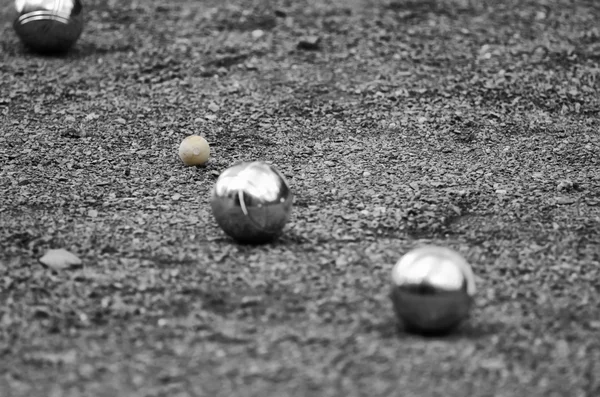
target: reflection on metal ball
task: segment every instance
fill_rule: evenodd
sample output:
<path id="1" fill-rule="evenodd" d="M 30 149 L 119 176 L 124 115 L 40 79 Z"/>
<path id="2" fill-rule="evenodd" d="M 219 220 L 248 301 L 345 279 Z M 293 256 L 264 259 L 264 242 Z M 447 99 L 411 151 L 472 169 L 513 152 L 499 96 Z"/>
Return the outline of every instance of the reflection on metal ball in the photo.
<path id="1" fill-rule="evenodd" d="M 393 266 L 392 277 L 393 284 L 391 297 L 395 312 L 404 325 L 407 331 L 425 334 L 443 334 L 452 330 L 468 317 L 476 289 L 474 276 L 471 267 L 463 257 L 457 252 L 448 248 L 433 246 L 426 246 L 409 251 Z"/>
<path id="2" fill-rule="evenodd" d="M 70 49 L 79 38 L 83 30 L 82 4 L 80 0 L 16 0 L 15 5 L 18 15 L 14 22 L 13 26 L 20 40 L 28 47 L 34 51 L 41 53 L 63 53 Z"/>
<path id="3" fill-rule="evenodd" d="M 213 189 L 211 201 L 211 207 L 216 221 L 226 234 L 241 243 L 252 244 L 257 244 L 269 242 L 280 235 L 291 214 L 293 195 L 284 176 L 273 166 L 263 162 L 257 161 L 239 163 L 225 170 L 218 178 Z"/>

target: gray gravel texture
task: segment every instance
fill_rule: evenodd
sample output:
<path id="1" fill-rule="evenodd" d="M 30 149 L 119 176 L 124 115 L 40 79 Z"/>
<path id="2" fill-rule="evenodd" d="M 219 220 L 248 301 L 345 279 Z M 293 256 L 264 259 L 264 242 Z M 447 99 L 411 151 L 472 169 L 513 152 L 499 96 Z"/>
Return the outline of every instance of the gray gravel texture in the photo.
<path id="1" fill-rule="evenodd" d="M 595 0 L 286 1 L 113 1 L 85 1 L 86 28 L 75 48 L 63 57 L 42 57 L 23 49 L 12 29 L 11 5 L 5 7 L 0 31 L 0 397 L 123 396 L 412 396 L 477 397 L 600 396 L 600 120 L 600 5 Z M 425 243 L 448 246 L 462 253 L 474 267 L 479 290 L 471 318 L 456 332 L 440 339 L 407 334 L 394 317 L 389 296 L 391 266 L 409 249 Z M 281 240 L 262 246 L 239 246 L 225 236 L 210 214 L 210 190 L 219 173 L 239 160 L 269 160 L 286 175 L 295 194 L 294 212 Z M 211 159 L 205 167 L 185 167 L 176 155 L 179 142 L 189 134 L 203 135 L 211 144 Z M 37 261 L 47 250 L 63 248 L 77 254 L 83 263 L 55 270 Z"/>

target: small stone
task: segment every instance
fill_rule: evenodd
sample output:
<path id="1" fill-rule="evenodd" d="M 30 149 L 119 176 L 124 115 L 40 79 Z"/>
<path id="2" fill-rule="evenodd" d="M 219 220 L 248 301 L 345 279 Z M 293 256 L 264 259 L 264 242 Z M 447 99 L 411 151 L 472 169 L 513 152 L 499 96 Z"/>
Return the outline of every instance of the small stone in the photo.
<path id="1" fill-rule="evenodd" d="M 95 370 L 94 366 L 88 363 L 85 363 L 78 366 L 78 371 L 81 376 L 87 379 L 91 378 L 94 374 Z"/>
<path id="2" fill-rule="evenodd" d="M 306 36 L 299 40 L 299 41 L 297 45 L 297 48 L 303 50 L 318 50 L 320 47 L 321 38 L 318 36 Z"/>
<path id="3" fill-rule="evenodd" d="M 257 29 L 251 32 L 252 36 L 254 39 L 258 39 L 264 36 L 264 31 L 260 29 Z"/>
<path id="4" fill-rule="evenodd" d="M 574 185 L 572 181 L 568 180 L 563 180 L 565 181 L 561 181 L 557 186 L 557 191 L 567 191 L 573 189 Z"/>
<path id="5" fill-rule="evenodd" d="M 248 307 L 255 306 L 259 305 L 262 301 L 262 297 L 258 296 L 244 296 L 240 302 L 240 306 L 245 308 Z"/>
<path id="6" fill-rule="evenodd" d="M 544 60 L 547 56 L 549 52 L 548 48 L 544 46 L 540 45 L 537 45 L 531 52 L 531 53 L 530 57 L 532 62 L 540 62 Z"/>
<path id="7" fill-rule="evenodd" d="M 47 251 L 39 260 L 42 264 L 46 266 L 55 270 L 62 270 L 66 269 L 80 266 L 82 262 L 79 257 L 68 251 L 64 249 L 53 249 Z"/>
<path id="8" fill-rule="evenodd" d="M 212 102 L 208 105 L 208 109 L 212 112 L 215 113 L 219 111 L 220 107 L 216 104 L 213 102 Z"/>
<path id="9" fill-rule="evenodd" d="M 566 205 L 575 203 L 578 201 L 574 198 L 570 197 L 555 197 L 555 200 L 556 204 L 561 205 Z"/>
<path id="10" fill-rule="evenodd" d="M 82 135 L 81 131 L 76 129 L 77 128 L 68 128 L 60 132 L 63 137 L 72 138 L 80 138 Z"/>
<path id="11" fill-rule="evenodd" d="M 252 57 L 252 58 L 245 62 L 244 65 L 247 70 L 258 70 L 258 60 L 254 57 Z"/>
<path id="12" fill-rule="evenodd" d="M 541 10 L 540 10 L 536 12 L 535 16 L 535 20 L 541 21 L 547 18 L 547 13 L 545 11 Z"/>

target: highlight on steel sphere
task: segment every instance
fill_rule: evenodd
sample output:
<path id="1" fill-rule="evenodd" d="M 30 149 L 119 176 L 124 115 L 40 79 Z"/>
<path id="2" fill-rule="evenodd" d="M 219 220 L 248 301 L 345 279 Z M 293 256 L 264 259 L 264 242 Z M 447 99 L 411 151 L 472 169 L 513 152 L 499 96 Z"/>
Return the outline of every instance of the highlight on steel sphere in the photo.
<path id="1" fill-rule="evenodd" d="M 392 291 L 390 296 L 396 313 L 399 319 L 404 325 L 407 331 L 426 334 L 441 334 L 449 332 L 455 328 L 468 317 L 476 289 L 474 275 L 471 267 L 459 253 L 449 248 L 436 246 L 424 246 L 410 251 L 400 258 L 392 270 Z"/>
<path id="2" fill-rule="evenodd" d="M 79 38 L 83 30 L 84 20 L 83 22 L 82 4 L 80 0 L 16 0 L 15 7 L 18 14 L 13 24 L 16 34 L 25 46 L 38 53 L 63 53 L 72 48 Z"/>
<path id="3" fill-rule="evenodd" d="M 257 244 L 271 241 L 280 235 L 291 214 L 293 196 L 285 177 L 273 166 L 263 162 L 256 161 L 236 164 L 224 171 L 217 180 L 212 191 L 211 206 L 213 214 L 218 224 L 226 234 L 241 243 Z"/>

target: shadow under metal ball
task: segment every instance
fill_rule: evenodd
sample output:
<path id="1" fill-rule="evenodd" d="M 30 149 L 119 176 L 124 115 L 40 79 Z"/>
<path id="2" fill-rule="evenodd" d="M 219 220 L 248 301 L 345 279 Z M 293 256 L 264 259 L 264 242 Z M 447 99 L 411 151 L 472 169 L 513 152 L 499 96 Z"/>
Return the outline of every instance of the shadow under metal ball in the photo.
<path id="1" fill-rule="evenodd" d="M 26 47 L 40 53 L 63 53 L 69 50 L 79 38 L 83 30 L 82 4 L 80 0 L 16 0 L 15 5 L 18 15 L 13 25 L 17 35 Z"/>
<path id="2" fill-rule="evenodd" d="M 293 195 L 284 176 L 274 167 L 262 161 L 237 163 L 224 171 L 217 180 L 212 191 L 211 206 L 216 221 L 225 233 L 240 243 L 249 244 L 257 244 L 269 242 L 279 236 L 290 217 L 292 207 Z"/>
<path id="3" fill-rule="evenodd" d="M 393 287 L 390 295 L 396 314 L 404 325 L 407 331 L 422 334 L 443 334 L 448 333 L 468 317 L 476 289 L 474 276 L 471 267 L 463 257 L 455 251 L 448 248 L 433 246 L 426 246 L 412 250 L 404 255 L 394 266 L 392 272 Z"/>

